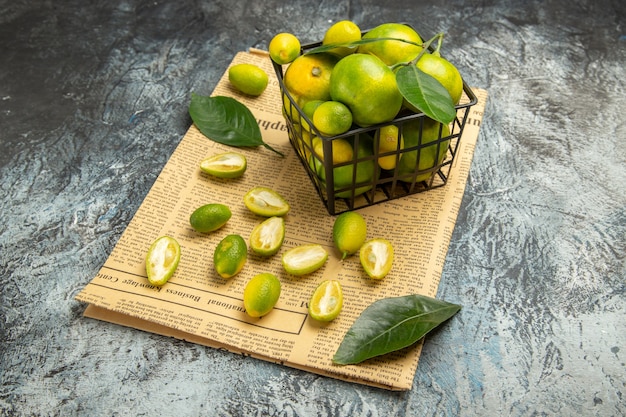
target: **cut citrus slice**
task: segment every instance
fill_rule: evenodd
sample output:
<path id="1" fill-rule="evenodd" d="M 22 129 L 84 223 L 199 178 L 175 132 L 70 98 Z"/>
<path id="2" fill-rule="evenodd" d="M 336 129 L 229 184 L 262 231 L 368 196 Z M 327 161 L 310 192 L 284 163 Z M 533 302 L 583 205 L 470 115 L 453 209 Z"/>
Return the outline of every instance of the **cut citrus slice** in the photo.
<path id="1" fill-rule="evenodd" d="M 373 279 L 382 279 L 388 274 L 391 269 L 393 260 L 393 248 L 391 243 L 384 239 L 378 238 L 367 241 L 360 249 L 360 261 L 366 273 Z"/>
<path id="2" fill-rule="evenodd" d="M 179 244 L 174 238 L 167 236 L 162 236 L 153 242 L 148 251 L 145 260 L 147 277 L 150 284 L 157 286 L 164 285 L 171 277 L 177 268 L 181 255 L 181 249 Z"/>
<path id="3" fill-rule="evenodd" d="M 321 283 L 314 292 L 309 302 L 308 308 L 309 314 L 312 318 L 319 321 L 328 322 L 336 318 L 341 312 L 343 304 L 343 298 L 342 289 L 339 281 L 333 280 L 326 280 Z"/>
<path id="4" fill-rule="evenodd" d="M 244 155 L 234 152 L 226 152 L 208 157 L 200 162 L 200 169 L 206 173 L 221 178 L 237 178 L 243 175 L 247 167 L 247 161 Z"/>
<path id="5" fill-rule="evenodd" d="M 250 238 L 250 247 L 257 254 L 265 256 L 271 256 L 278 252 L 283 242 L 285 235 L 285 223 L 283 218 L 275 216 L 265 220 L 256 226 L 251 233 Z"/>
<path id="6" fill-rule="evenodd" d="M 246 193 L 243 200 L 247 208 L 254 213 L 265 217 L 280 216 L 284 215 L 289 211 L 290 207 L 286 200 L 282 196 L 272 189 L 265 187 L 255 187 Z"/>
<path id="7" fill-rule="evenodd" d="M 285 270 L 290 274 L 298 276 L 309 274 L 315 271 L 324 265 L 329 255 L 322 245 L 318 244 L 307 244 L 292 248 L 285 252 L 282 257 L 282 263 Z"/>

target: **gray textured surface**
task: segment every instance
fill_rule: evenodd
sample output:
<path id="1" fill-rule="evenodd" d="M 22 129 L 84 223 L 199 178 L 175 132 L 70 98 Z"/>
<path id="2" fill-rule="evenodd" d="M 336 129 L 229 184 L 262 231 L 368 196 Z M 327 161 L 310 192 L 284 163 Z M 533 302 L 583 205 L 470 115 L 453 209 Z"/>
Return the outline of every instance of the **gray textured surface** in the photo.
<path id="1" fill-rule="evenodd" d="M 621 0 L 582 1 L 336 1 L 295 2 L 191 1 L 161 2 L 132 0 L 108 2 L 0 0 L 0 185 L 2 189 L 0 233 L 0 415 L 74 415 L 391 416 L 496 415 L 619 416 L 626 414 L 626 295 L 626 129 L 623 112 L 626 107 L 626 4 Z M 337 381 L 236 355 L 81 317 L 84 307 L 72 298 L 97 272 L 190 123 L 186 108 L 192 91 L 209 94 L 234 54 L 249 47 L 264 48 L 277 31 L 294 31 L 305 43 L 319 39 L 330 22 L 347 18 L 366 28 L 388 21 L 407 21 L 426 34 L 446 31 L 445 54 L 455 62 L 470 84 L 489 90 L 490 97 L 459 219 L 445 265 L 438 297 L 464 305 L 464 309 L 442 329 L 427 338 L 412 391 L 395 393 Z"/>

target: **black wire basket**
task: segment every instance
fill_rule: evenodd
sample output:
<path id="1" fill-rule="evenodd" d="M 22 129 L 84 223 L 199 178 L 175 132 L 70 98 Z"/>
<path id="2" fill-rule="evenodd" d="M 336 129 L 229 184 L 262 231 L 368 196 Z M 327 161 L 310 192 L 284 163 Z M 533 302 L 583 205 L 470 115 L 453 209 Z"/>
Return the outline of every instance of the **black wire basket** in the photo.
<path id="1" fill-rule="evenodd" d="M 289 139 L 302 164 L 331 216 L 440 187 L 447 183 L 451 168 L 458 150 L 461 136 L 469 114 L 470 107 L 477 103 L 477 98 L 467 84 L 463 82 L 464 96 L 456 107 L 456 117 L 448 127 L 436 122 L 421 113 L 416 113 L 406 109 L 401 111 L 393 121 L 366 127 L 355 127 L 340 135 L 329 137 L 320 133 L 286 88 L 283 81 L 283 66 L 272 61 L 279 83 Z M 410 146 L 397 146 L 396 150 L 381 152 L 379 147 L 381 130 L 390 125 L 397 127 L 397 143 L 410 134 L 412 139 Z M 352 160 L 333 163 L 333 141 L 348 140 L 354 150 Z M 378 158 L 396 159 L 393 169 L 382 169 Z M 321 141 L 322 154 L 314 151 L 311 138 L 318 137 Z M 320 46 L 321 42 L 302 45 L 302 53 Z M 298 114 L 299 124 L 286 115 Z M 371 152 L 357 152 L 362 147 L 370 147 Z M 406 161 L 414 161 L 415 165 L 408 170 Z M 407 158 L 402 165 L 398 162 L 403 158 Z"/>

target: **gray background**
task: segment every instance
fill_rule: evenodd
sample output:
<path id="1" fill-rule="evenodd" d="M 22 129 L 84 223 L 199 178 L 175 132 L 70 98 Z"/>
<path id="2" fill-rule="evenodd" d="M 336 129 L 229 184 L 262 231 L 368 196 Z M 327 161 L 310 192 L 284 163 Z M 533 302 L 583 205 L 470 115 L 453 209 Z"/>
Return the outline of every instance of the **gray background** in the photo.
<path id="1" fill-rule="evenodd" d="M 626 130 L 623 113 L 626 103 L 626 3 L 619 0 L 581 1 L 283 1 L 84 1 L 0 0 L 0 213 L 0 415 L 119 416 L 163 415 L 278 416 L 442 416 L 446 415 L 533 416 L 618 416 L 626 414 L 625 278 L 626 228 Z M 73 297 L 98 271 L 191 122 L 187 110 L 191 92 L 209 94 L 235 53 L 253 47 L 265 49 L 273 35 L 283 30 L 297 34 L 304 43 L 319 40 L 330 23 L 349 18 L 365 29 L 389 21 L 406 21 L 428 36 L 445 31 L 444 54 L 456 64 L 469 84 L 487 89 L 490 96 L 462 206 L 445 265 L 438 297 L 464 305 L 462 312 L 427 338 L 411 392 L 395 393 L 329 379 L 249 358 L 82 317 L 83 306 Z"/>

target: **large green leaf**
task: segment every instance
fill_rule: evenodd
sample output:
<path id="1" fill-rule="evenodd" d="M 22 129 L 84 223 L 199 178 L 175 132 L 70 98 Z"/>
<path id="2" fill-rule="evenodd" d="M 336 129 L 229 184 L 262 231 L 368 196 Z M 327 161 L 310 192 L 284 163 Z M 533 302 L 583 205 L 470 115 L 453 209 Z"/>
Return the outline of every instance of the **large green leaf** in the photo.
<path id="1" fill-rule="evenodd" d="M 433 329 L 453 316 L 460 310 L 462 306 L 416 294 L 406 296 L 385 298 L 375 302 L 365 309 L 348 331 L 333 358 L 333 362 L 340 364 L 356 364 L 370 358 L 398 350 L 412 345 Z"/>
<path id="2" fill-rule="evenodd" d="M 238 147 L 245 146 L 263 146 L 283 156 L 280 152 L 272 148 L 263 141 L 261 132 L 256 119 L 250 110 L 243 104 L 233 98 L 224 96 L 203 96 L 192 93 L 191 102 L 189 108 L 189 113 L 196 127 L 206 136 L 212 140 L 226 145 Z"/>
<path id="3" fill-rule="evenodd" d="M 422 71 L 415 65 L 407 65 L 397 69 L 396 78 L 398 88 L 405 99 L 416 108 L 427 116 L 435 120 L 445 124 L 451 123 L 454 119 L 456 115 L 456 110 L 449 93 L 440 82 L 430 75 Z"/>

